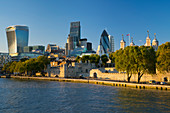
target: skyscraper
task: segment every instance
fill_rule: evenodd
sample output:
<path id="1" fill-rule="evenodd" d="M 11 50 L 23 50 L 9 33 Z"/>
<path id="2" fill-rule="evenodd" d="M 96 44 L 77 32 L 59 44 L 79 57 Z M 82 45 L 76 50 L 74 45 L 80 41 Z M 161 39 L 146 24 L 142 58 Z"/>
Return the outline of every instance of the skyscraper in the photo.
<path id="1" fill-rule="evenodd" d="M 107 32 L 106 31 L 105 29 L 102 33 L 100 40 L 100 45 L 101 45 L 103 49 L 105 54 L 108 54 L 106 53 L 110 52 L 110 47 L 109 40 L 108 36 L 109 36 Z"/>
<path id="2" fill-rule="evenodd" d="M 28 46 L 28 40 L 29 30 L 27 26 L 15 25 L 14 26 L 10 26 L 6 28 L 7 40 L 8 44 L 8 48 L 9 54 L 14 53 L 19 53 L 23 52 L 24 48 L 24 46 Z"/>
<path id="3" fill-rule="evenodd" d="M 81 35 L 80 31 L 81 33 L 80 29 L 81 29 L 80 25 L 80 21 L 76 22 L 71 22 L 70 27 L 70 38 L 73 38 L 73 49 L 75 49 L 77 45 L 78 47 L 79 45 L 79 41 L 81 37 L 79 36 Z"/>
<path id="4" fill-rule="evenodd" d="M 110 48 L 110 52 L 114 52 L 114 37 L 110 35 L 108 36 L 109 40 Z"/>

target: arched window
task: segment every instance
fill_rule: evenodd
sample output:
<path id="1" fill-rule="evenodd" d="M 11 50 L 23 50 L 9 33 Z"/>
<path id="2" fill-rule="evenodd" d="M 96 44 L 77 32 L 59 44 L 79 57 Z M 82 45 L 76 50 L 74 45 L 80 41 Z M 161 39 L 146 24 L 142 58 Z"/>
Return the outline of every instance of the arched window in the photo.
<path id="1" fill-rule="evenodd" d="M 96 78 L 97 78 L 97 73 L 95 73 L 97 72 L 93 73 L 93 77 Z"/>

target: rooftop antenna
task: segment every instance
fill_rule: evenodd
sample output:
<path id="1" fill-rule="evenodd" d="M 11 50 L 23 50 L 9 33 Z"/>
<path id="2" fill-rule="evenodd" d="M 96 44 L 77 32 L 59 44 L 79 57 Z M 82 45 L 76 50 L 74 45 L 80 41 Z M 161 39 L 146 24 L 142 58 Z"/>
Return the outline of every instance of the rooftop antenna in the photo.
<path id="1" fill-rule="evenodd" d="M 133 37 L 131 37 L 131 42 L 133 42 Z"/>

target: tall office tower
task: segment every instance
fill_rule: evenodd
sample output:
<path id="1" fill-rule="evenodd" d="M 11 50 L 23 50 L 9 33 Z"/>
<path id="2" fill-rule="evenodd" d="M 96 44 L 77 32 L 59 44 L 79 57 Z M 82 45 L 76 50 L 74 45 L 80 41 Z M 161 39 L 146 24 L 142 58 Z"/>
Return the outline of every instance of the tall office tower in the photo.
<path id="1" fill-rule="evenodd" d="M 23 52 L 24 48 L 24 46 L 28 46 L 28 40 L 29 30 L 27 26 L 15 25 L 14 26 L 10 26 L 6 28 L 6 32 L 7 36 L 8 46 L 9 54 L 15 53 L 19 53 Z"/>
<path id="2" fill-rule="evenodd" d="M 156 33 L 154 33 L 155 37 L 153 41 L 152 42 L 152 47 L 153 47 L 155 51 L 157 51 L 159 44 L 158 40 L 156 38 Z"/>
<path id="3" fill-rule="evenodd" d="M 114 52 L 114 37 L 110 35 L 108 36 L 109 40 L 110 48 L 110 52 Z"/>
<path id="4" fill-rule="evenodd" d="M 120 42 L 120 48 L 124 49 L 126 46 L 126 42 L 124 40 L 123 33 L 122 36 L 122 40 Z"/>
<path id="5" fill-rule="evenodd" d="M 87 50 L 92 51 L 92 43 L 91 42 L 87 42 Z"/>
<path id="6" fill-rule="evenodd" d="M 133 41 L 133 37 L 131 37 L 131 41 L 130 46 L 135 46 L 134 42 Z"/>
<path id="7" fill-rule="evenodd" d="M 69 33 L 67 40 L 67 42 L 65 46 L 66 46 L 65 49 L 65 55 L 70 55 L 71 51 L 75 50 L 73 48 L 73 38 L 72 36 L 71 38 Z"/>
<path id="8" fill-rule="evenodd" d="M 147 31 L 148 33 L 148 37 L 147 35 L 145 46 L 151 46 L 151 40 L 149 36 L 149 30 Z"/>
<path id="9" fill-rule="evenodd" d="M 66 43 L 65 46 L 65 55 L 68 55 L 68 43 Z"/>
<path id="10" fill-rule="evenodd" d="M 78 45 L 79 47 L 79 41 L 81 37 L 80 34 L 81 36 L 80 31 L 81 33 L 80 29 L 81 29 L 80 25 L 80 21 L 76 22 L 71 22 L 70 27 L 70 38 L 73 38 L 73 49 L 75 49 Z"/>
<path id="11" fill-rule="evenodd" d="M 109 42 L 108 33 L 106 31 L 105 29 L 102 33 L 100 40 L 100 47 L 101 45 L 104 51 L 104 54 L 106 54 L 110 52 L 110 46 Z"/>

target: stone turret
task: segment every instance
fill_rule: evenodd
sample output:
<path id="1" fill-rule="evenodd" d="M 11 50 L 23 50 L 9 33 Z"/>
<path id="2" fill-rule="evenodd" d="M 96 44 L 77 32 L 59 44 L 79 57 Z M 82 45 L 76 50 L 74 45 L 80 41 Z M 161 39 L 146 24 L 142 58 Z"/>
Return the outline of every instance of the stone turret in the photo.
<path id="1" fill-rule="evenodd" d="M 149 36 L 149 30 L 147 31 L 148 33 L 148 37 L 147 35 L 145 46 L 151 46 L 151 40 Z"/>
<path id="2" fill-rule="evenodd" d="M 158 40 L 156 38 L 156 33 L 154 33 L 155 37 L 153 41 L 152 42 L 152 47 L 153 47 L 155 51 L 157 51 L 159 44 Z"/>
<path id="3" fill-rule="evenodd" d="M 123 33 L 122 36 L 122 40 L 120 42 L 120 48 L 124 49 L 126 46 L 126 42 L 124 40 Z"/>
<path id="4" fill-rule="evenodd" d="M 135 46 L 134 42 L 133 41 L 133 37 L 131 37 L 131 41 L 130 46 Z"/>

